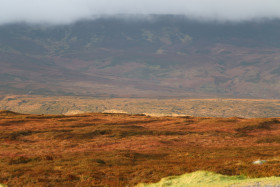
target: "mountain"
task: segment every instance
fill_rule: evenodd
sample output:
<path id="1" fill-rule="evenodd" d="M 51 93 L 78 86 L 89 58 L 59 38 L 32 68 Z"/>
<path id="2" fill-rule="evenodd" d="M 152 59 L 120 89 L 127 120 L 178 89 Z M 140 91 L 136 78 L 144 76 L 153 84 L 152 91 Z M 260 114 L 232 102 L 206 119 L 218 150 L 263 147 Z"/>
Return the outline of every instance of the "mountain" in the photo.
<path id="1" fill-rule="evenodd" d="M 280 20 L 265 20 L 229 23 L 194 21 L 181 16 L 161 15 L 130 19 L 117 17 L 106 17 L 93 20 L 84 20 L 68 25 L 48 25 L 12 24 L 0 26 L 0 94 L 68 95 L 77 96 L 112 97 L 216 97 L 249 98 L 280 99 Z"/>

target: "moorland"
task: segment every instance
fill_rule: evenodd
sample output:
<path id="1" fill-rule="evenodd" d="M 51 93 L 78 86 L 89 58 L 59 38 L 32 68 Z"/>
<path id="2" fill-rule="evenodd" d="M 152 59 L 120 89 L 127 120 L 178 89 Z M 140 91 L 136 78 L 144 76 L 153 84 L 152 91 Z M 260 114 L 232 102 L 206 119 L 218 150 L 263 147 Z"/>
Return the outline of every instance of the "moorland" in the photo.
<path id="1" fill-rule="evenodd" d="M 280 42 L 279 35 L 280 21 L 276 19 L 247 21 L 238 23 L 192 20 L 182 16 L 162 15 L 152 15 L 147 19 L 125 19 L 121 17 L 107 17 L 90 20 L 81 20 L 71 24 L 61 25 L 28 24 L 22 23 L 5 24 L 0 27 L 0 182 L 12 186 L 130 186 L 140 183 L 156 182 L 164 177 L 202 170 L 230 176 L 237 175 L 253 177 L 279 176 L 280 156 L 280 99 Z M 267 160 L 264 164 L 252 164 L 257 160 Z"/>
<path id="2" fill-rule="evenodd" d="M 253 177 L 279 176 L 280 158 L 280 118 L 252 118 L 248 119 L 235 117 L 227 118 L 197 117 L 186 116 L 170 117 L 154 117 L 143 115 L 91 113 L 72 115 L 37 115 L 23 114 L 7 111 L 0 111 L 0 165 L 1 171 L 0 182 L 12 186 L 123 186 L 141 183 L 157 182 L 164 177 L 183 174 L 199 170 L 205 170 L 227 175 L 241 175 Z M 266 160 L 265 164 L 258 165 L 251 164 L 257 160 Z"/>

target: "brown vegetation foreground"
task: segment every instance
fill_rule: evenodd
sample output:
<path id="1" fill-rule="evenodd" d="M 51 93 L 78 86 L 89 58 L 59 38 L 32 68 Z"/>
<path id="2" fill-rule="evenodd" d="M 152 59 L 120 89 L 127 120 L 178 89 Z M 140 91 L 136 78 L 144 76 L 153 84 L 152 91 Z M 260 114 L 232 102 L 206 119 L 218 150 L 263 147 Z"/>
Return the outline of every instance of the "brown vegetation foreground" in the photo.
<path id="1" fill-rule="evenodd" d="M 175 117 L 152 117 L 141 115 L 111 114 L 92 113 L 88 114 L 68 116 L 58 115 L 25 115 L 9 112 L 1 111 L 0 119 L 0 182 L 13 186 L 123 186 L 127 185 L 131 186 L 140 182 L 155 182 L 166 176 L 181 174 L 198 170 L 207 170 L 229 175 L 244 175 L 252 177 L 279 176 L 280 172 L 280 118 L 260 119 L 221 118 Z M 268 160 L 265 164 L 255 166 L 252 162 L 259 159 Z"/>

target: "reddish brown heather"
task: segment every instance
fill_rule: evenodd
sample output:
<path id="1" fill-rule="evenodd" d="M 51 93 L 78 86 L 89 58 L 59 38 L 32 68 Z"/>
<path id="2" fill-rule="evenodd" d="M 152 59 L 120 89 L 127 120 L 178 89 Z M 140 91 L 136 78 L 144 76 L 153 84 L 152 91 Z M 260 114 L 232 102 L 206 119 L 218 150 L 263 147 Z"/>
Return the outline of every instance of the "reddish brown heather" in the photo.
<path id="1" fill-rule="evenodd" d="M 280 175 L 280 118 L 255 119 L 225 118 L 175 117 L 150 117 L 142 115 L 110 114 L 93 113 L 69 116 L 59 115 L 25 115 L 3 111 L 0 114 L 0 182 L 13 186 L 119 186 L 132 185 L 142 182 L 155 182 L 166 176 L 181 174 L 198 170 L 207 170 L 229 175 L 244 175 L 252 177 L 259 177 Z M 253 165 L 252 162 L 259 159 L 268 161 L 262 165 Z"/>

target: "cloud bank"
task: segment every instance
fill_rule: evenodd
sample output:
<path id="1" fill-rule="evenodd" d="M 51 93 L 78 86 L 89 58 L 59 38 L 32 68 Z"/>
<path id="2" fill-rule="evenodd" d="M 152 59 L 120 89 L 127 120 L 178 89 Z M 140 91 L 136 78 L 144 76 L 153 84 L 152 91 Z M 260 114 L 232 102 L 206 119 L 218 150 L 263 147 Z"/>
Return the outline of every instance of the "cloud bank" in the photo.
<path id="1" fill-rule="evenodd" d="M 65 24 L 74 22 L 83 19 L 91 19 L 102 16 L 112 16 L 121 14 L 134 15 L 165 14 L 180 15 L 184 15 L 189 18 L 193 19 L 227 21 L 244 21 L 254 19 L 280 19 L 280 0 L 0 0 L 0 24 L 4 24 L 18 22 L 37 23 L 60 24 Z"/>

